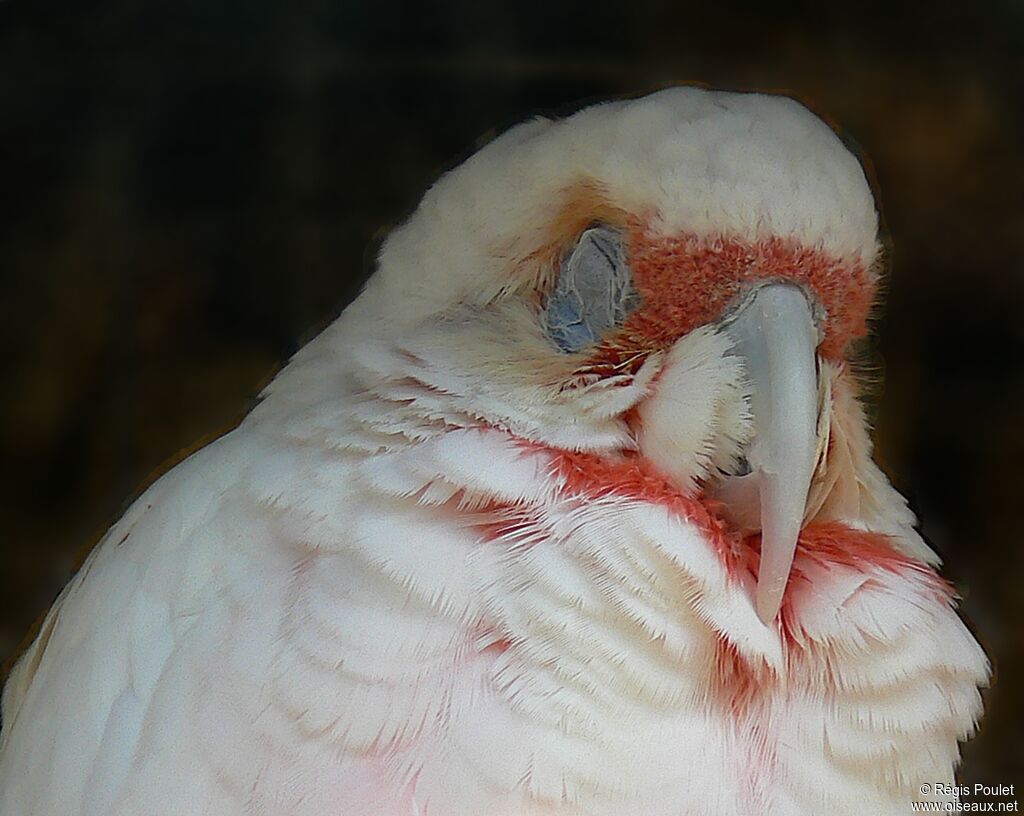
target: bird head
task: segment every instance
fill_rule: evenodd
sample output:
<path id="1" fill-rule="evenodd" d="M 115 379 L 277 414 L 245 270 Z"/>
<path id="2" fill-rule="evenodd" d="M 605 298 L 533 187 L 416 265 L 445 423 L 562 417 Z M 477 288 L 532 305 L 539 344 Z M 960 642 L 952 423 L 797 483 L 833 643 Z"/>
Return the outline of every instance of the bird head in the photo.
<path id="1" fill-rule="evenodd" d="M 687 87 L 588 108 L 563 120 L 534 119 L 507 132 L 438 180 L 412 216 L 382 246 L 378 270 L 337 329 L 348 333 L 362 386 L 390 408 L 371 421 L 382 446 L 415 441 L 454 427 L 489 426 L 536 445 L 613 460 L 637 459 L 684 495 L 704 501 L 726 524 L 761 537 L 756 606 L 762 620 L 771 621 L 778 611 L 801 527 L 813 519 L 840 519 L 867 528 L 884 526 L 888 502 L 902 531 L 910 529 L 906 507 L 882 493 L 891 489 L 870 462 L 870 444 L 845 361 L 853 340 L 863 335 L 876 286 L 877 211 L 861 166 L 829 126 L 788 97 L 713 92 Z"/>

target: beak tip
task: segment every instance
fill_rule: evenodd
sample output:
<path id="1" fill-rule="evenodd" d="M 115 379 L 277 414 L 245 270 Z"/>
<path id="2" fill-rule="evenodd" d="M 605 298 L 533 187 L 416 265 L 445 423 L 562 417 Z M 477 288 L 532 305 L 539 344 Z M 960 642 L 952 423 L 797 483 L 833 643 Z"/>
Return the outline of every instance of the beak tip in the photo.
<path id="1" fill-rule="evenodd" d="M 755 609 L 758 617 L 764 625 L 769 627 L 773 626 L 781 608 L 782 592 L 773 592 L 759 584 L 755 598 Z"/>

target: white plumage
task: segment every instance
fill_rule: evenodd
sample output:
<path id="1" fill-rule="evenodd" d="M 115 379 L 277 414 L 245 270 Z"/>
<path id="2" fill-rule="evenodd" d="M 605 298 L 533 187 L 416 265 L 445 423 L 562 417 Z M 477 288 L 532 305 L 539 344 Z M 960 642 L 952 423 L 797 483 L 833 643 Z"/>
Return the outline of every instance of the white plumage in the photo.
<path id="1" fill-rule="evenodd" d="M 114 526 L 61 596 L 5 687 L 0 745 L 1 816 L 246 815 L 291 816 L 692 816 L 907 813 L 921 783 L 951 781 L 959 747 L 979 716 L 987 659 L 959 619 L 905 504 L 871 460 L 869 438 L 841 352 L 847 344 L 843 294 L 871 285 L 878 217 L 861 168 L 828 127 L 791 99 L 679 89 L 515 127 L 439 181 L 381 251 L 379 268 L 360 297 L 284 369 L 243 424 L 163 476 Z M 705 291 L 680 288 L 674 308 L 657 313 L 656 273 L 679 260 L 679 276 L 734 256 L 736 291 L 793 278 L 812 303 L 821 334 L 816 465 L 782 613 L 766 626 L 754 606 L 757 547 L 740 517 L 710 500 L 758 437 L 744 366 L 720 328 L 740 301 L 691 326 L 683 320 Z M 581 229 L 600 221 L 619 229 L 645 303 L 613 343 L 565 351 L 545 333 L 544 294 Z"/>

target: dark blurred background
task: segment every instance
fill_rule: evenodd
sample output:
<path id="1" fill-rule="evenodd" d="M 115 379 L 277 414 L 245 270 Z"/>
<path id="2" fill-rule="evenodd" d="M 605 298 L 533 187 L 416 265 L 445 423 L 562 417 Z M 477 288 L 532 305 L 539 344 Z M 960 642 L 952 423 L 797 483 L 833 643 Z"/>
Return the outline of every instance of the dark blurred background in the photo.
<path id="1" fill-rule="evenodd" d="M 525 0 L 507 4 L 229 0 L 0 1 L 0 340 L 0 458 L 0 659 L 9 659 L 85 553 L 145 483 L 187 450 L 236 423 L 278 365 L 339 311 L 360 286 L 382 234 L 411 211 L 427 184 L 489 136 L 530 114 L 568 112 L 584 101 L 645 92 L 683 80 L 727 87 L 788 90 L 840 125 L 871 160 L 893 246 L 893 273 L 877 346 L 887 379 L 876 411 L 879 458 L 923 519 L 923 528 L 964 597 L 965 613 L 997 664 L 981 736 L 966 748 L 965 782 L 1024 783 L 1024 624 L 1024 551 L 1019 521 L 1024 505 L 1024 329 L 1019 318 L 1024 297 L 1024 156 L 1020 148 L 1024 97 L 1024 3 L 776 4 L 591 0 L 583 4 Z"/>

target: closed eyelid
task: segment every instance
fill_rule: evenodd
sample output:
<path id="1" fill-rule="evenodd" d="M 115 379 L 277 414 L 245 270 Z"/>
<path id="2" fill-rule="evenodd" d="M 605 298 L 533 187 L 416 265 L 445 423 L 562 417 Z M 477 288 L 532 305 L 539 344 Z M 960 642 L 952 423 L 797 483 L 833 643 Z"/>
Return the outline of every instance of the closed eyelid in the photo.
<path id="1" fill-rule="evenodd" d="M 569 353 L 576 352 L 598 341 L 609 330 L 621 324 L 636 305 L 639 298 L 633 286 L 631 272 L 624 253 L 621 235 L 613 228 L 598 226 L 584 231 L 570 254 L 563 260 L 558 276 L 545 305 L 544 318 L 548 333 L 560 350 Z"/>

